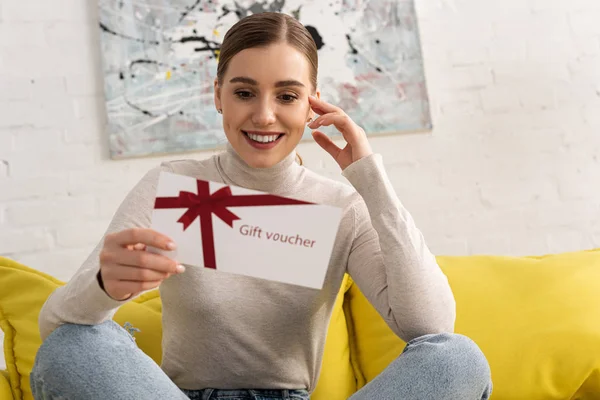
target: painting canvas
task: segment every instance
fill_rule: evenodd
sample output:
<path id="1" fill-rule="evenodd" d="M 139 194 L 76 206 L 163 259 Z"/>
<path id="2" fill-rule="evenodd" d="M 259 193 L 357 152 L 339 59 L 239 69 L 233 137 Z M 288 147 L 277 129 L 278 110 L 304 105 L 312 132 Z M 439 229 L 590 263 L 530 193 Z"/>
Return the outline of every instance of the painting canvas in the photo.
<path id="1" fill-rule="evenodd" d="M 226 142 L 222 127 L 221 116 L 216 112 L 213 101 L 213 82 L 216 75 L 220 44 L 227 30 L 244 16 L 264 12 L 279 12 L 291 15 L 307 27 L 317 44 L 319 56 L 319 88 L 325 100 L 342 108 L 370 135 L 431 129 L 431 123 L 418 28 L 413 0 L 179 0 L 99 0 L 101 43 L 110 153 L 112 158 L 121 158 L 219 148 Z M 322 129 L 328 134 L 335 135 L 336 130 L 331 127 Z M 311 139 L 310 131 L 307 127 L 304 138 Z"/>

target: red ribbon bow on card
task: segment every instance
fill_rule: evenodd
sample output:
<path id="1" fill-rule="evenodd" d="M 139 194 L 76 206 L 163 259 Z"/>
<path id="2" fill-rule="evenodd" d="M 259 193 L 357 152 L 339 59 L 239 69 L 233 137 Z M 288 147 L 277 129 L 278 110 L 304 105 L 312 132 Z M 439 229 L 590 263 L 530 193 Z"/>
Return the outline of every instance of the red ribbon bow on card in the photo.
<path id="1" fill-rule="evenodd" d="M 228 207 L 253 206 L 306 205 L 311 203 L 268 194 L 250 195 L 233 195 L 230 187 L 226 186 L 211 194 L 208 181 L 197 180 L 197 187 L 198 193 L 180 191 L 178 197 L 156 197 L 154 209 L 188 208 L 177 222 L 182 223 L 184 232 L 191 225 L 196 218 L 200 218 L 200 225 L 205 267 L 216 269 L 216 261 L 213 230 L 212 213 L 232 228 L 233 222 L 241 219 L 228 209 Z"/>

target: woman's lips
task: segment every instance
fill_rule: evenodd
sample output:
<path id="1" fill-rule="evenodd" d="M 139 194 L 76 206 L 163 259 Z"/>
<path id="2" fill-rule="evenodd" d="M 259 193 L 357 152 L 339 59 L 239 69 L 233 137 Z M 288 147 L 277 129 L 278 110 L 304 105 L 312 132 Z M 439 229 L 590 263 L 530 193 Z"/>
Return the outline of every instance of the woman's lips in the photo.
<path id="1" fill-rule="evenodd" d="M 253 131 L 242 131 L 247 142 L 253 147 L 257 149 L 265 150 L 274 148 L 280 141 L 284 134 L 280 132 Z"/>

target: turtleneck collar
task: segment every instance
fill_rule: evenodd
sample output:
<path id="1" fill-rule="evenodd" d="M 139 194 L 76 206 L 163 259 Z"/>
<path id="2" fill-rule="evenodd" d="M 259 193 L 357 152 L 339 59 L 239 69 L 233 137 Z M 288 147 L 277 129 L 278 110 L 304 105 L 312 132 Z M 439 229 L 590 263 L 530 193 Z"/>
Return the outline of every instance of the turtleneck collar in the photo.
<path id="1" fill-rule="evenodd" d="M 221 174 L 226 183 L 254 190 L 262 191 L 282 195 L 289 194 L 300 182 L 304 168 L 295 162 L 296 158 L 296 152 L 292 151 L 289 155 L 277 164 L 268 168 L 254 168 L 248 165 L 237 153 L 228 142 L 225 151 L 221 153 L 217 156 L 217 164 Z"/>

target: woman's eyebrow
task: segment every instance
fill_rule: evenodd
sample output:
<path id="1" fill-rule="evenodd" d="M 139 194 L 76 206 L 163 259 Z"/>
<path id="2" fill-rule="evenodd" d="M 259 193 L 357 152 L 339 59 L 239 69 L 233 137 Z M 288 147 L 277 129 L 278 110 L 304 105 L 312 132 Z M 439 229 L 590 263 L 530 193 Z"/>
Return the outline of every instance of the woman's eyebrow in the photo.
<path id="1" fill-rule="evenodd" d="M 293 86 L 305 87 L 306 86 L 302 83 L 296 80 L 291 79 L 293 80 L 288 80 L 280 81 L 275 84 L 276 87 Z"/>
<path id="2" fill-rule="evenodd" d="M 258 82 L 251 78 L 243 76 L 238 76 L 230 79 L 229 83 L 243 83 L 255 86 L 258 86 Z M 276 82 L 275 87 L 297 86 L 301 87 L 305 87 L 305 85 L 299 81 L 292 79 L 288 79 L 290 80 L 285 80 Z"/>
<path id="3" fill-rule="evenodd" d="M 237 77 L 233 77 L 229 82 L 232 83 L 244 83 L 256 86 L 258 85 L 258 82 L 252 78 L 241 76 Z"/>

